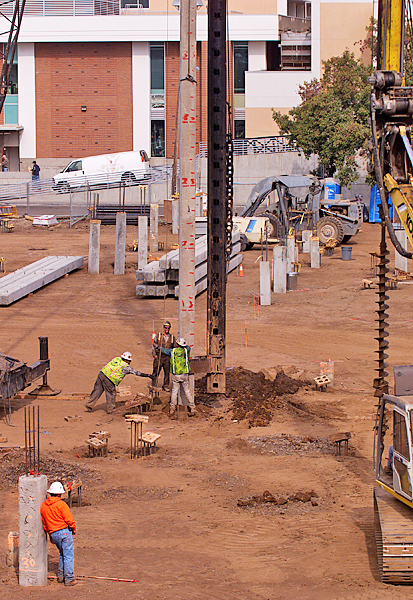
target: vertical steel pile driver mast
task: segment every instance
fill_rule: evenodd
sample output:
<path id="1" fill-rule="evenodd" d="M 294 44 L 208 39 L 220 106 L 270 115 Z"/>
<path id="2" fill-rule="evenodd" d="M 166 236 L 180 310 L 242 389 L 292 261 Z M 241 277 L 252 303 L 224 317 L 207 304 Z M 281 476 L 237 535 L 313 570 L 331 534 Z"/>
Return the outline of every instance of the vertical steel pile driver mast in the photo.
<path id="1" fill-rule="evenodd" d="M 386 230 L 396 250 L 404 257 L 412 258 L 413 254 L 401 245 L 396 236 L 389 214 L 388 195 L 413 246 L 413 152 L 411 144 L 413 113 L 413 87 L 405 86 L 403 73 L 405 24 L 408 19 L 404 0 L 379 0 L 378 45 L 377 70 L 370 79 L 371 87 L 371 111 L 372 145 L 375 176 L 380 195 L 381 236 L 379 258 L 379 281 L 377 305 L 378 377 L 374 380 L 375 394 L 379 399 L 375 431 L 374 463 L 376 478 L 374 494 L 375 518 L 375 534 L 379 568 L 383 582 L 399 584 L 413 584 L 413 403 L 412 367 L 395 367 L 395 386 L 394 395 L 389 395 L 386 367 L 388 344 L 386 277 L 389 252 L 387 248 Z M 401 376 L 407 372 L 407 379 Z"/>

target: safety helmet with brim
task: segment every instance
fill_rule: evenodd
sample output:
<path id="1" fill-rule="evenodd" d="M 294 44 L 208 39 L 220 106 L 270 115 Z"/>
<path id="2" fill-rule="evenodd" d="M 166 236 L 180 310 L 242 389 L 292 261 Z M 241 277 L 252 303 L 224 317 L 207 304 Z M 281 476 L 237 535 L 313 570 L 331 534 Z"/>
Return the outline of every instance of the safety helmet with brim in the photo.
<path id="1" fill-rule="evenodd" d="M 61 482 L 57 481 L 51 484 L 49 489 L 46 491 L 51 494 L 63 494 L 65 491 L 63 486 Z"/>

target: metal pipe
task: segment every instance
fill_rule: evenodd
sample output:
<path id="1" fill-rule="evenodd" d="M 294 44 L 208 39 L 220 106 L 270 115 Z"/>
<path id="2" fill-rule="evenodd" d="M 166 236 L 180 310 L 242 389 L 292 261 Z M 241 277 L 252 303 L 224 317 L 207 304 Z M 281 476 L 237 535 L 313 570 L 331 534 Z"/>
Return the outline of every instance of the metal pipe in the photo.
<path id="1" fill-rule="evenodd" d="M 31 407 L 28 407 L 28 442 L 29 462 L 29 474 L 32 469 L 31 468 Z"/>
<path id="2" fill-rule="evenodd" d="M 36 474 L 39 474 L 40 468 L 40 418 L 39 405 L 37 408 L 37 465 Z"/>
<path id="3" fill-rule="evenodd" d="M 27 414 L 26 407 L 24 407 L 24 417 L 25 437 L 25 469 L 26 475 L 28 470 L 27 465 L 28 467 L 27 458 Z"/>
<path id="4" fill-rule="evenodd" d="M 49 358 L 48 345 L 48 337 L 39 337 L 40 353 L 40 360 L 48 360 Z M 41 385 L 47 385 L 47 372 L 46 370 L 43 376 L 43 384 Z"/>

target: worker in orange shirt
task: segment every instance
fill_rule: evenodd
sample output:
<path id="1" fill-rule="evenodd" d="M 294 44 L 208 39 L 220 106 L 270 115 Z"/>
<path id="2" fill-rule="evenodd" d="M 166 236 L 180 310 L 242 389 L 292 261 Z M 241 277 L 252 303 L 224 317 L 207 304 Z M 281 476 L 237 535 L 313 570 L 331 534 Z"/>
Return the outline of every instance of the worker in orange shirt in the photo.
<path id="1" fill-rule="evenodd" d="M 41 506 L 40 510 L 44 529 L 49 535 L 51 540 L 57 547 L 59 551 L 58 578 L 58 582 L 70 586 L 76 585 L 74 573 L 74 547 L 73 536 L 76 532 L 76 525 L 72 514 L 67 504 L 61 500 L 61 496 L 65 491 L 61 482 L 56 481 L 52 483 L 48 490 L 49 496 Z"/>

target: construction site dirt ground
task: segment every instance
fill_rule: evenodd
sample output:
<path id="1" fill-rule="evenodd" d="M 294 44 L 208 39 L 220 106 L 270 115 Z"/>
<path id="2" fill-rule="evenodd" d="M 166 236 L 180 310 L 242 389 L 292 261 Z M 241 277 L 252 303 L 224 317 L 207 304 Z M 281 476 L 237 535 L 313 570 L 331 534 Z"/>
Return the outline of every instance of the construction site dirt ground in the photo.
<path id="1" fill-rule="evenodd" d="M 84 397 L 90 392 L 101 366 L 127 349 L 133 353 L 132 367 L 148 373 L 152 371 L 151 334 L 168 317 L 176 334 L 178 327 L 178 302 L 174 299 L 142 299 L 135 297 L 135 253 L 127 252 L 125 276 L 113 276 L 115 233 L 113 226 L 101 226 L 101 275 L 89 276 L 86 266 L 8 307 L 1 306 L 0 350 L 30 364 L 38 359 L 38 336 L 48 336 L 51 365 L 48 383 L 61 391 L 60 397 L 12 401 L 11 427 L 1 421 L 0 433 L 8 442 L 0 446 L 0 596 L 2 600 L 80 598 L 186 600 L 282 600 L 290 597 L 311 600 L 404 598 L 413 594 L 409 589 L 381 584 L 375 552 L 373 521 L 373 433 L 377 402 L 372 393 L 376 354 L 376 289 L 363 289 L 362 279 L 370 277 L 370 253 L 379 249 L 380 225 L 363 224 L 362 232 L 350 241 L 352 261 L 341 261 L 340 248 L 330 257 L 322 257 L 321 269 L 309 269 L 309 256 L 300 254 L 301 267 L 297 291 L 272 296 L 272 306 L 258 308 L 260 248 L 244 254 L 244 277 L 229 275 L 227 293 L 227 345 L 228 395 L 212 402 L 199 382 L 198 413 L 194 418 L 171 420 L 167 413 L 168 395 L 162 391 L 162 405 L 155 405 L 143 430 L 161 434 L 156 454 L 131 460 L 129 424 L 124 420 L 125 401 L 147 390 L 148 379 L 129 376 L 123 382 L 124 393 L 114 416 L 105 414 L 103 397 L 93 413 L 84 412 Z M 77 587 L 65 588 L 52 579 L 45 588 L 20 588 L 14 569 L 5 565 L 8 532 L 18 530 L 18 477 L 24 470 L 24 451 L 12 447 L 24 447 L 24 405 L 40 406 L 40 448 L 42 469 L 50 479 L 79 477 L 83 480 L 82 507 L 72 506 L 78 529 L 75 541 Z M 46 231 L 20 219 L 11 234 L 0 231 L 0 253 L 9 272 L 48 255 L 88 255 L 89 229 L 84 223 L 71 230 L 64 224 Z M 413 363 L 412 283 L 408 280 L 389 292 L 389 365 Z M 95 430 L 110 431 L 108 457 L 87 458 L 86 438 Z M 196 355 L 205 353 L 206 293 L 196 300 Z M 320 361 L 335 361 L 334 387 L 325 393 L 315 390 L 311 379 L 320 374 Z M 342 432 L 351 432 L 349 455 L 336 456 L 333 438 Z M 49 542 L 49 575 L 57 575 L 57 549 Z M 111 582 L 82 576 L 137 579 L 136 583 Z M 160 235 L 167 246 L 177 240 L 163 227 Z M 128 245 L 136 237 L 136 228 L 128 227 Z M 394 250 L 390 251 L 390 269 L 394 263 Z M 64 420 L 78 414 L 82 420 Z"/>

